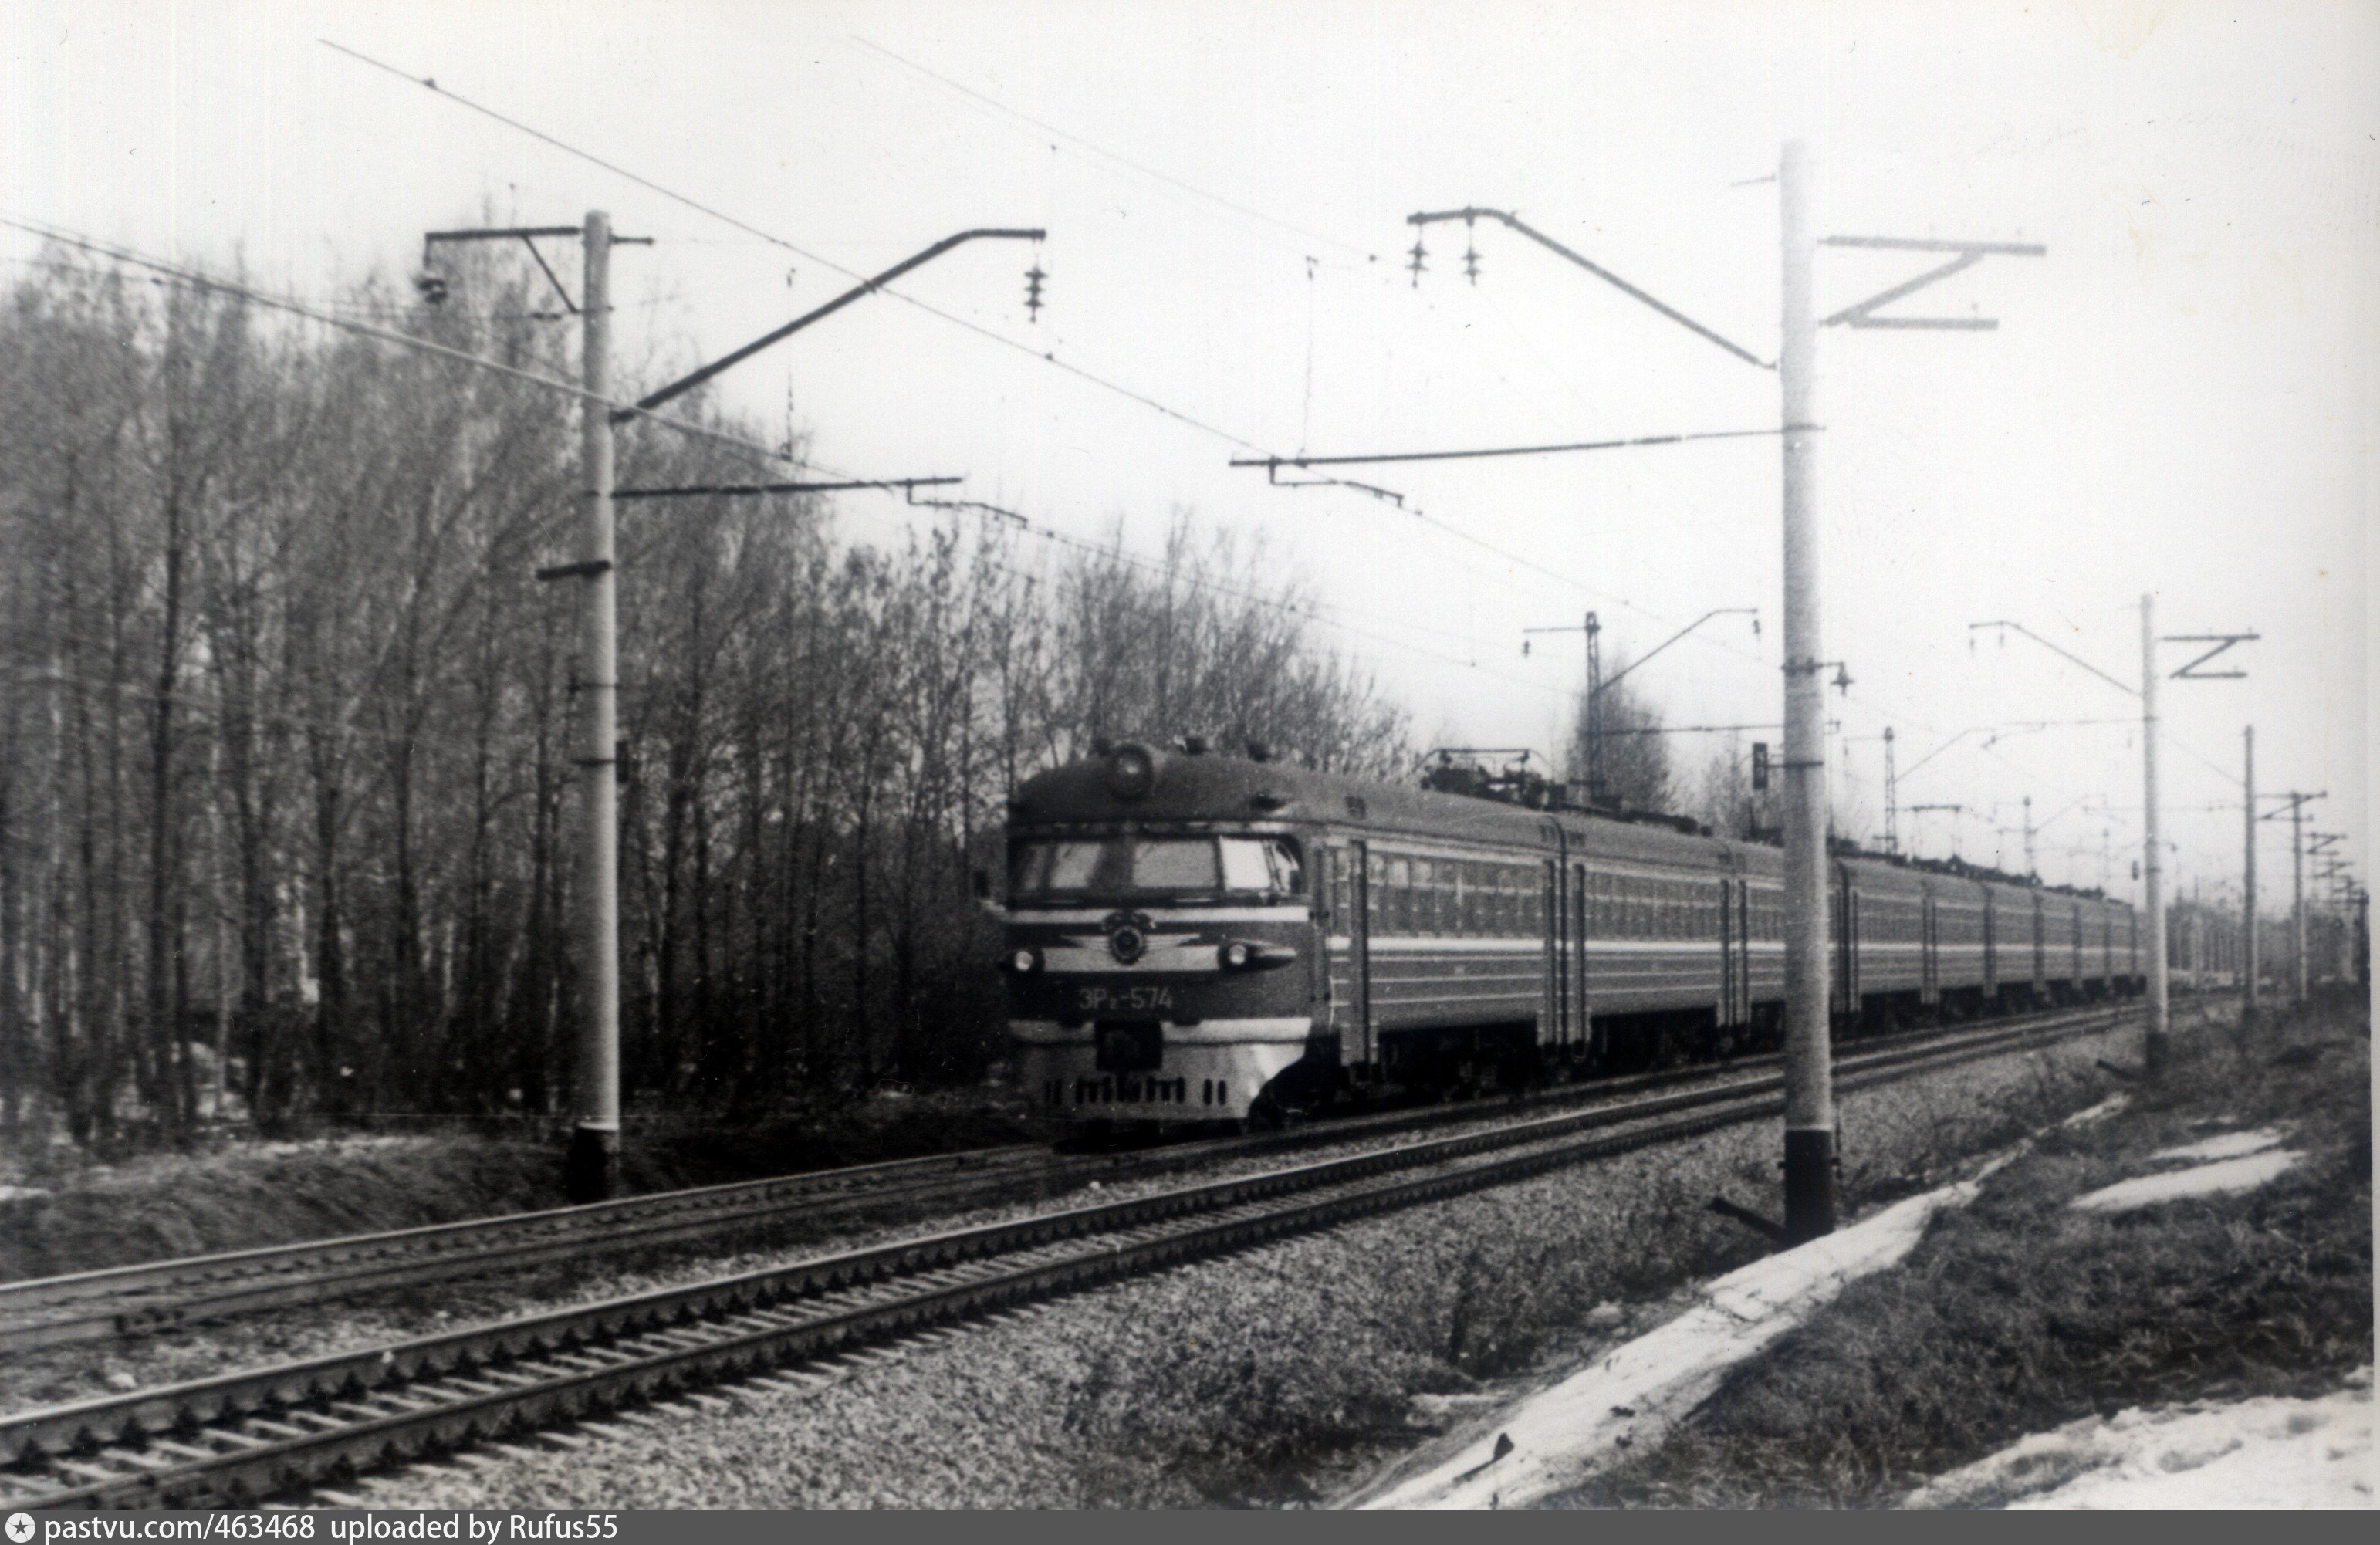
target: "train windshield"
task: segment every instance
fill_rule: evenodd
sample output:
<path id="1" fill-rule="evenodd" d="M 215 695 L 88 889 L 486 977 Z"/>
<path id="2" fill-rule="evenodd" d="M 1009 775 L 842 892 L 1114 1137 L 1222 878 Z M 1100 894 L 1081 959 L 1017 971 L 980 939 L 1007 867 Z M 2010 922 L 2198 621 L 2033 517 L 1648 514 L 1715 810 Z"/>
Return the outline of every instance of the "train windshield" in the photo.
<path id="1" fill-rule="evenodd" d="M 1013 903 L 1154 895 L 1184 899 L 1252 894 L 1268 900 L 1301 892 L 1304 879 L 1294 843 L 1286 839 L 1255 837 L 1120 837 L 1032 841 L 1016 843 L 1012 853 L 1010 896 Z"/>

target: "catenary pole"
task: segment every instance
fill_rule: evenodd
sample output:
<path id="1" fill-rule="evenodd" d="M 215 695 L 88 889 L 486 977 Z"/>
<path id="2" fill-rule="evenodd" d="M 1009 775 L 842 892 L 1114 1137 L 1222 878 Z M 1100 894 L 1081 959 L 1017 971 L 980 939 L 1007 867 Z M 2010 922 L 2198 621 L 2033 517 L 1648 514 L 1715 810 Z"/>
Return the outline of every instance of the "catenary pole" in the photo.
<path id="1" fill-rule="evenodd" d="M 2254 763 L 2254 733 L 2252 725 L 2243 727 L 2243 761 L 2245 831 L 2243 861 L 2244 880 L 2242 960 L 2246 1014 L 2251 1022 L 2258 1016 L 2260 999 L 2257 874 L 2257 821 Z"/>
<path id="2" fill-rule="evenodd" d="M 1888 724 L 1883 731 L 1884 753 L 1884 839 L 1887 854 L 1899 856 L 1897 779 L 1895 766 L 1895 730 Z"/>
<path id="3" fill-rule="evenodd" d="M 578 574 L 586 587 L 579 675 L 582 739 L 578 764 L 583 827 L 580 935 L 580 1044 L 575 1094 L 577 1113 L 567 1162 L 566 1185 L 574 1202 L 605 1200 L 616 1191 L 620 1139 L 617 863 L 616 612 L 613 503 L 613 453 L 612 416 L 607 408 L 610 329 L 608 274 L 612 234 L 607 213 L 590 211 L 584 225 L 583 384 L 589 396 L 580 404 L 585 510 Z"/>
<path id="4" fill-rule="evenodd" d="M 2166 918 L 2164 908 L 2157 757 L 2157 665 L 2153 596 L 2144 594 L 2141 602 L 2143 667 L 2141 696 L 2143 750 L 2144 838 L 2143 870 L 2148 939 L 2148 1017 L 2144 1044 L 2144 1067 L 2151 1078 L 2161 1073 L 2167 1058 L 2169 1020 Z"/>
<path id="5" fill-rule="evenodd" d="M 2305 798 L 2293 798 L 2290 814 L 2292 838 L 2293 897 L 2292 929 L 2293 936 L 2293 1003 L 2302 1005 L 2309 997 L 2306 918 L 2303 893 L 2303 829 Z"/>
<path id="6" fill-rule="evenodd" d="M 1811 159 L 1799 140 L 1784 145 L 1779 171 L 1782 244 L 1779 375 L 1781 392 L 1784 653 L 1784 829 L 1786 1024 L 1785 1197 L 1787 1242 L 1796 1244 L 1828 1234 L 1834 1227 L 1835 1117 L 1831 1080 L 1826 870 L 1827 806 L 1816 488 L 1816 333 L 1813 289 L 1815 236 L 1812 219 Z"/>

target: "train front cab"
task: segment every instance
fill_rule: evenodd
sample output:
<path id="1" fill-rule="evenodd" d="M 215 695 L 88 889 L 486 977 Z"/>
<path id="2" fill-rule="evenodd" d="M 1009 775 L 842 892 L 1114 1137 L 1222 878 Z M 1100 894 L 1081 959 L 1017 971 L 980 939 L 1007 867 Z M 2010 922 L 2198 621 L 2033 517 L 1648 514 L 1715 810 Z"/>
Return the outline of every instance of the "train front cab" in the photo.
<path id="1" fill-rule="evenodd" d="M 1036 1112 L 1076 1122 L 1127 1124 L 1248 1120 L 1269 1084 L 1308 1053 L 1318 951 L 1302 840 L 1290 830 L 1151 825 L 1057 835 L 1020 834 L 1012 843 L 1007 937 L 1011 1037 L 1022 1086 Z"/>

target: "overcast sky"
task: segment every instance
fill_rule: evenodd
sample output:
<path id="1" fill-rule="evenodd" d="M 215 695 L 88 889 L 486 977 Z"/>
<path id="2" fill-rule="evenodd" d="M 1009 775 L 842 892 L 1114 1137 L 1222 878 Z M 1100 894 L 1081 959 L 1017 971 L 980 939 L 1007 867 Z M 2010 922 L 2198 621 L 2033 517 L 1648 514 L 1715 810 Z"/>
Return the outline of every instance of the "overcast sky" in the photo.
<path id="1" fill-rule="evenodd" d="M 1633 677 L 1676 725 L 1778 719 L 1779 446 L 1767 437 L 1609 453 L 1350 468 L 1402 504 L 1344 489 L 1278 490 L 1231 456 L 1429 450 L 1775 427 L 1777 381 L 1496 225 L 1476 229 L 1477 283 L 1463 278 L 1464 227 L 1433 226 L 1418 287 L 1405 266 L 1411 212 L 1482 204 L 1520 216 L 1766 359 L 1776 354 L 1778 146 L 1801 136 L 1819 162 L 1825 233 L 2043 242 L 2046 258 L 1995 258 L 1900 306 L 1901 314 L 1998 318 L 1997 332 L 1826 331 L 1819 354 L 1827 655 L 1848 663 L 1834 772 L 1865 835 L 1881 832 L 1883 728 L 1898 733 L 1904 845 L 2018 867 L 2029 794 L 2044 876 L 2131 894 L 2142 801 L 2137 730 L 2121 722 L 2137 701 L 2026 639 L 1973 642 L 1968 623 L 2008 617 L 2136 682 L 2144 590 L 2163 633 L 2258 630 L 2243 682 L 2169 683 L 2166 800 L 2181 889 L 2238 882 L 2240 728 L 2257 724 L 2260 786 L 2330 791 L 2315 821 L 2366 844 L 2365 535 L 2374 509 L 2375 297 L 2380 297 L 2380 7 L 2357 4 L 1602 4 L 1050 3 L 102 4 L 18 0 L 7 12 L 0 209 L 317 298 L 370 271 L 410 274 L 422 229 L 479 221 L 575 225 L 590 207 L 659 243 L 615 258 L 621 358 L 646 382 L 733 347 L 956 229 L 1038 225 L 1047 242 L 965 247 L 900 286 L 943 314 L 875 297 L 732 373 L 723 399 L 781 430 L 790 409 L 821 466 L 871 477 L 952 473 L 1050 529 L 1153 550 L 1175 507 L 1261 538 L 1332 609 L 1324 638 L 1366 661 L 1431 742 L 1555 747 L 1582 673 L 1575 635 L 1522 655 L 1522 628 L 1601 616 L 1607 649 L 1639 654 L 1710 608 L 1759 606 L 1763 629 L 1722 616 Z M 1919 273 L 1908 254 L 1828 249 L 1818 262 L 1822 315 Z M 486 106 L 766 233 L 766 240 L 468 109 Z M 922 513 L 864 495 L 838 506 L 853 539 L 892 540 Z M 2287 829 L 2270 823 L 2262 875 L 2288 883 Z M 439 83 L 431 91 L 322 46 L 324 38 Z M 1048 271 L 1047 310 L 1027 318 L 1023 270 Z M 0 249 L 17 273 L 35 244 L 8 233 Z M 1689 767 L 1718 741 L 1677 737 Z"/>

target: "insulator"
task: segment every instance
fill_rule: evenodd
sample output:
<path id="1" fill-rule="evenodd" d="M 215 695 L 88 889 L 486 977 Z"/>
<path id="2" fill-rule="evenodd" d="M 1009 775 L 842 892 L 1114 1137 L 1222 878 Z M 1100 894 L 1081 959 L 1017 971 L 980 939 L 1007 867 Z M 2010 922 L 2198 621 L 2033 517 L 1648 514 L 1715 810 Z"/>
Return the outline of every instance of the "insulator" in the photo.
<path id="1" fill-rule="evenodd" d="M 1465 274 L 1470 283 L 1475 287 L 1479 271 L 1479 259 L 1475 248 L 1467 241 L 1464 256 Z"/>
<path id="2" fill-rule="evenodd" d="M 1026 302 L 1029 322 L 1038 322 L 1038 310 L 1043 308 L 1042 293 L 1043 282 L 1047 276 L 1037 262 L 1026 273 L 1027 291 Z"/>
<path id="3" fill-rule="evenodd" d="M 1417 288 L 1418 278 L 1425 270 L 1426 252 L 1421 236 L 1417 232 L 1416 240 L 1410 251 L 1409 269 L 1413 275 L 1413 286 Z"/>

